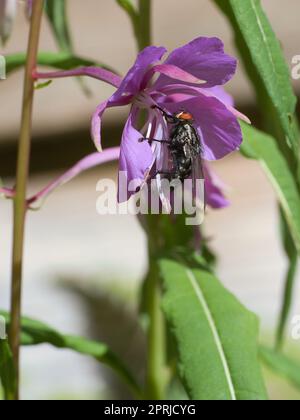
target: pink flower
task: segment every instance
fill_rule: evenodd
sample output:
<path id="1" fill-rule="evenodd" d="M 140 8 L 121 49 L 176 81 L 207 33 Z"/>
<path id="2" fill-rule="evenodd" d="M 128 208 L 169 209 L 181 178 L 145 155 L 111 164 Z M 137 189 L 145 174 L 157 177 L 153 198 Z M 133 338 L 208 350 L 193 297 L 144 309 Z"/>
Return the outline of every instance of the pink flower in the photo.
<path id="1" fill-rule="evenodd" d="M 242 138 L 238 117 L 244 117 L 233 108 L 232 99 L 219 87 L 232 78 L 236 70 L 236 60 L 224 53 L 223 43 L 218 38 L 199 38 L 186 45 L 172 52 L 165 61 L 161 61 L 166 52 L 165 48 L 160 47 L 148 47 L 139 54 L 134 65 L 123 79 L 118 89 L 109 100 L 99 105 L 92 119 L 92 135 L 97 148 L 101 150 L 101 122 L 103 114 L 107 108 L 119 106 L 131 105 L 131 110 L 123 132 L 119 165 L 120 172 L 127 174 L 127 185 L 134 183 L 137 189 L 144 184 L 152 169 L 157 167 L 161 161 L 165 161 L 163 146 L 157 142 L 151 145 L 147 142 L 138 142 L 142 138 L 147 137 L 161 140 L 170 138 L 169 127 L 163 115 L 156 107 L 162 108 L 170 114 L 174 114 L 183 109 L 194 116 L 194 123 L 201 140 L 202 152 L 202 160 L 213 160 L 220 159 L 239 148 Z M 142 110 L 147 112 L 147 121 L 143 127 L 138 126 Z M 119 201 L 125 201 L 133 193 L 128 190 L 128 194 L 119 192 Z M 158 73 L 158 79 L 153 78 Z"/>
<path id="2" fill-rule="evenodd" d="M 225 53 L 223 44 L 218 38 L 206 38 L 200 37 L 188 44 L 175 50 L 163 61 L 166 49 L 162 47 L 148 47 L 139 54 L 135 63 L 123 79 L 104 69 L 92 67 L 81 68 L 69 71 L 33 74 L 35 78 L 51 78 L 81 76 L 86 75 L 106 82 L 118 88 L 111 98 L 99 105 L 92 119 L 92 136 L 98 151 L 102 150 L 101 131 L 102 117 L 107 108 L 119 106 L 132 106 L 124 129 L 120 148 L 119 171 L 126 174 L 127 190 L 125 195 L 119 188 L 119 202 L 127 201 L 134 192 L 129 190 L 129 185 L 135 184 L 137 190 L 148 181 L 151 176 L 159 181 L 157 168 L 165 159 L 165 147 L 159 142 L 140 142 L 141 138 L 164 140 L 170 138 L 170 126 L 158 106 L 170 114 L 183 110 L 192 114 L 201 144 L 201 159 L 209 161 L 219 159 L 240 148 L 242 137 L 238 117 L 250 122 L 246 117 L 234 109 L 232 99 L 221 87 L 232 78 L 235 73 L 237 64 L 236 60 Z M 207 202 L 214 207 L 220 208 L 228 204 L 205 165 Z M 140 116 L 146 112 L 147 117 L 142 127 L 140 125 Z"/>

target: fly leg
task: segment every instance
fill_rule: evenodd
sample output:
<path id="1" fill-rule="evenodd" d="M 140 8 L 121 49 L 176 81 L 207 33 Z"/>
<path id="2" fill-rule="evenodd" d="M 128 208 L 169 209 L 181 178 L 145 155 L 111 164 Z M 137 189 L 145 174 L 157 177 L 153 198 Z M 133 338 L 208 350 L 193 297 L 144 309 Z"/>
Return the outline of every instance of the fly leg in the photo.
<path id="1" fill-rule="evenodd" d="M 155 142 L 163 144 L 170 144 L 170 141 L 166 140 L 161 140 L 149 138 L 141 138 L 137 141 L 139 141 L 139 143 L 147 142 L 152 143 L 150 142 Z"/>
<path id="2" fill-rule="evenodd" d="M 178 119 L 172 115 L 170 114 L 169 114 L 160 107 L 157 105 L 152 106 L 153 109 L 158 109 L 163 115 L 166 119 L 168 123 L 175 124 L 178 122 Z"/>

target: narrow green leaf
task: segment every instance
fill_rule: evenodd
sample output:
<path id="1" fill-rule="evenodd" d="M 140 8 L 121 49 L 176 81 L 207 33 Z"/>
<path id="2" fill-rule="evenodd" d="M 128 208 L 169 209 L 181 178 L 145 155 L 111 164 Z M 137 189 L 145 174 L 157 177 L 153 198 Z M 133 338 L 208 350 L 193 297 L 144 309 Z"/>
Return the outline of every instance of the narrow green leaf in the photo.
<path id="1" fill-rule="evenodd" d="M 73 48 L 68 25 L 67 15 L 66 11 L 67 1 L 63 0 L 46 0 L 46 13 L 48 17 L 54 34 L 58 45 L 61 50 L 67 52 L 72 52 Z"/>
<path id="2" fill-rule="evenodd" d="M 258 326 L 257 318 L 240 304 L 220 283 L 213 274 L 196 269 L 192 270 L 183 265 L 170 260 L 161 260 L 161 266 L 163 280 L 166 292 L 163 301 L 163 308 L 177 343 L 180 363 L 180 372 L 187 391 L 191 399 L 204 400 L 265 400 L 267 397 L 258 361 L 258 350 L 257 346 Z"/>
<path id="3" fill-rule="evenodd" d="M 139 387 L 130 372 L 120 359 L 114 354 L 106 344 L 85 339 L 85 338 L 62 334 L 42 322 L 23 317 L 22 320 L 22 333 L 21 337 L 22 345 L 27 346 L 45 344 L 49 344 L 57 348 L 71 350 L 84 355 L 89 356 L 95 359 L 99 362 L 110 366 L 130 387 L 136 396 L 140 394 Z M 0 311 L 0 315 L 4 317 L 9 325 L 9 317 L 7 313 Z"/>
<path id="4" fill-rule="evenodd" d="M 48 81 L 41 83 L 39 83 L 35 84 L 35 90 L 40 90 L 45 88 L 51 85 L 53 81 L 52 80 L 48 80 Z"/>
<path id="5" fill-rule="evenodd" d="M 134 21 L 137 19 L 138 19 L 138 13 L 134 5 L 131 0 L 116 0 L 120 7 L 128 14 L 130 18 Z"/>
<path id="6" fill-rule="evenodd" d="M 139 14 L 134 5 L 132 1 L 133 0 L 116 0 L 120 7 L 126 12 L 130 19 L 134 33 L 136 38 L 138 38 L 139 34 Z"/>
<path id="7" fill-rule="evenodd" d="M 74 55 L 69 53 L 61 52 L 57 53 L 51 52 L 41 52 L 38 56 L 38 63 L 40 66 L 51 67 L 63 70 L 69 70 L 77 67 L 86 66 L 98 66 L 106 69 L 111 70 L 108 66 L 80 57 Z M 26 61 L 26 53 L 17 53 L 5 56 L 6 64 L 6 70 L 8 74 L 21 68 L 25 65 Z"/>
<path id="8" fill-rule="evenodd" d="M 229 0 L 225 2 L 222 0 L 214 0 L 215 2 L 226 15 L 229 19 L 235 32 L 237 44 L 247 70 L 259 97 L 262 91 L 266 91 L 273 105 L 276 112 L 275 118 L 279 120 L 288 146 L 293 148 L 295 154 L 298 160 L 299 142 L 294 115 L 295 114 L 296 98 L 292 89 L 290 72 L 284 58 L 281 46 L 275 34 L 267 17 L 262 8 L 260 0 Z"/>
<path id="9" fill-rule="evenodd" d="M 15 392 L 16 383 L 14 367 L 12 354 L 7 340 L 0 340 L 0 380 L 2 384 L 4 391 L 4 396 L 6 400 L 13 400 Z"/>
<path id="10" fill-rule="evenodd" d="M 262 360 L 268 367 L 279 375 L 285 378 L 295 386 L 300 389 L 300 361 L 295 361 L 284 355 L 277 352 L 266 347 L 261 347 L 260 352 L 260 356 Z"/>
<path id="11" fill-rule="evenodd" d="M 152 39 L 152 9 L 153 3 L 152 5 L 152 0 L 138 0 L 138 11 L 139 15 L 138 30 L 137 42 L 139 50 L 140 51 L 147 47 L 151 45 Z"/>
<path id="12" fill-rule="evenodd" d="M 253 158 L 259 160 L 262 166 L 270 180 L 274 188 L 286 219 L 298 253 L 300 253 L 300 198 L 296 182 L 287 162 L 281 152 L 274 138 L 269 135 L 258 130 L 251 126 L 241 123 L 244 141 L 241 150 L 247 157 Z"/>
<path id="13" fill-rule="evenodd" d="M 298 263 L 298 253 L 286 222 L 284 215 L 281 210 L 280 214 L 281 224 L 281 234 L 283 245 L 283 247 L 289 262 L 289 265 L 286 277 L 283 296 L 281 309 L 277 328 L 276 333 L 276 341 L 275 346 L 278 351 L 282 349 L 284 342 L 286 326 L 288 321 L 292 305 L 295 286 Z"/>

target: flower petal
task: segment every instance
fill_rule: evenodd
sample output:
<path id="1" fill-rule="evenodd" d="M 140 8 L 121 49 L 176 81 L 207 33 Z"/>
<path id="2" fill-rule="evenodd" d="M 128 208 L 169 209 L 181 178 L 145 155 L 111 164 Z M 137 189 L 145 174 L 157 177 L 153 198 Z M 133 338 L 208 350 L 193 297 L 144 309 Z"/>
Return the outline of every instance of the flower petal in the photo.
<path id="1" fill-rule="evenodd" d="M 232 96 L 227 92 L 225 90 L 222 86 L 216 86 L 214 87 L 200 91 L 203 93 L 208 93 L 214 96 L 227 106 L 232 107 L 234 106 L 234 100 Z"/>
<path id="2" fill-rule="evenodd" d="M 153 72 L 157 72 L 165 75 L 177 81 L 180 81 L 188 83 L 199 84 L 206 84 L 206 81 L 202 80 L 200 80 L 196 77 L 189 73 L 183 70 L 179 67 L 171 64 L 160 64 L 162 65 L 157 65 L 153 67 Z"/>
<path id="3" fill-rule="evenodd" d="M 191 113 L 194 118 L 194 124 L 197 128 L 200 136 L 203 149 L 203 159 L 210 160 L 215 160 L 220 159 L 232 152 L 239 149 L 242 142 L 242 135 L 240 126 L 237 119 L 227 107 L 215 97 L 208 97 L 199 93 L 198 97 L 193 98 L 179 103 L 165 103 L 161 105 L 173 114 L 179 110 L 184 110 Z"/>
<path id="4" fill-rule="evenodd" d="M 95 145 L 98 151 L 101 152 L 102 150 L 101 136 L 102 118 L 104 112 L 108 106 L 109 101 L 105 101 L 99 105 L 94 113 L 92 117 L 91 126 L 91 135 Z"/>
<path id="5" fill-rule="evenodd" d="M 200 37 L 188 44 L 173 51 L 165 62 L 165 64 L 171 64 L 179 67 L 192 75 L 198 79 L 207 81 L 205 87 L 211 87 L 219 85 L 223 85 L 231 79 L 236 72 L 237 60 L 224 52 L 224 45 L 220 39 L 216 38 L 210 38 Z M 161 76 L 156 83 L 156 88 L 172 82 L 172 80 L 166 76 Z"/>
<path id="6" fill-rule="evenodd" d="M 134 65 L 129 71 L 123 80 L 119 88 L 112 98 L 114 100 L 118 100 L 125 96 L 133 96 L 137 94 L 140 90 L 144 88 L 143 84 L 145 76 L 148 71 L 150 66 L 160 60 L 166 52 L 166 49 L 162 47 L 157 47 L 151 46 L 146 48 L 141 52 L 140 52 Z"/>
<path id="7" fill-rule="evenodd" d="M 80 67 L 75 69 L 69 70 L 49 72 L 41 72 L 33 71 L 33 79 L 51 79 L 72 77 L 83 76 L 87 76 L 98 80 L 103 81 L 113 86 L 118 88 L 122 81 L 121 77 L 110 71 L 102 68 L 93 66 L 87 67 Z"/>
<path id="8" fill-rule="evenodd" d="M 181 102 L 200 95 L 201 94 L 208 97 L 214 97 L 221 101 L 227 108 L 235 117 L 244 121 L 249 124 L 252 124 L 249 118 L 233 107 L 234 103 L 233 97 L 225 91 L 222 86 L 218 86 L 211 88 L 204 89 L 193 86 L 189 86 L 180 84 L 176 84 L 172 85 L 169 85 L 161 89 L 161 92 L 167 96 L 164 99 L 165 102 Z"/>
<path id="9" fill-rule="evenodd" d="M 221 190 L 216 186 L 208 179 L 205 180 L 206 201 L 207 205 L 214 209 L 219 209 L 228 207 L 230 205 L 229 201 L 225 198 Z"/>
<path id="10" fill-rule="evenodd" d="M 27 200 L 28 206 L 30 206 L 40 200 L 44 199 L 49 196 L 52 192 L 60 186 L 68 182 L 77 176 L 81 173 L 87 170 L 105 163 L 117 160 L 119 159 L 120 152 L 120 148 L 116 147 L 107 149 L 101 153 L 94 153 L 87 156 L 81 160 L 65 173 L 57 179 L 51 183 L 38 193 L 32 197 Z"/>
<path id="11" fill-rule="evenodd" d="M 208 205 L 212 208 L 217 209 L 228 207 L 230 203 L 229 202 L 225 197 L 215 177 L 215 176 L 207 165 L 205 165 L 205 184 L 206 204 Z"/>
<path id="12" fill-rule="evenodd" d="M 92 117 L 91 124 L 91 136 L 95 145 L 97 150 L 102 153 L 101 131 L 102 125 L 102 117 L 106 109 L 109 108 L 120 106 L 124 106 L 129 104 L 128 98 L 122 98 L 118 101 L 113 101 L 111 97 L 108 101 L 105 101 L 100 104 L 96 109 Z"/>
<path id="13" fill-rule="evenodd" d="M 125 126 L 122 138 L 121 147 L 119 166 L 119 186 L 118 201 L 121 203 L 127 201 L 145 181 L 147 174 L 153 163 L 153 156 L 151 148 L 148 142 L 138 142 L 143 137 L 141 133 L 134 128 L 134 124 L 136 116 L 136 113 L 132 111 L 130 114 Z"/>
<path id="14" fill-rule="evenodd" d="M 214 96 L 222 102 L 227 106 L 234 107 L 234 100 L 232 96 L 228 93 L 225 90 L 222 86 L 216 86 L 212 88 L 204 88 L 182 84 L 178 83 L 178 84 L 167 85 L 167 86 L 161 88 L 161 92 L 167 95 L 181 94 L 186 96 L 186 99 L 191 98 L 197 96 L 199 92 L 207 96 Z"/>
<path id="15" fill-rule="evenodd" d="M 227 109 L 231 112 L 232 112 L 235 117 L 244 121 L 249 124 L 251 124 L 251 120 L 245 115 L 236 109 L 234 107 L 234 101 L 232 97 L 221 87 L 213 87 L 215 88 L 207 89 L 202 89 L 200 88 L 199 90 L 203 95 L 211 97 L 215 97 L 221 101 L 222 103 L 226 105 Z"/>

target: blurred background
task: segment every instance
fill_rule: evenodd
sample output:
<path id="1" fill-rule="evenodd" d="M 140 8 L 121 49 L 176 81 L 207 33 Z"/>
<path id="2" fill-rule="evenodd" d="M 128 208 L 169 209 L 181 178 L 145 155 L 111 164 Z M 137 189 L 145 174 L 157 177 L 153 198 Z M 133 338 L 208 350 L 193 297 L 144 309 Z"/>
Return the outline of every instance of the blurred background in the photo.
<path id="1" fill-rule="evenodd" d="M 99 216 L 96 212 L 96 183 L 100 178 L 116 177 L 116 166 L 109 165 L 86 173 L 60 189 L 50 197 L 41 211 L 29 214 L 27 228 L 24 299 L 23 310 L 26 315 L 40 319 L 64 332 L 105 340 L 127 360 L 134 361 L 136 373 L 141 375 L 145 350 L 144 335 L 136 317 L 139 286 L 147 269 L 146 239 L 136 220 L 129 216 Z M 219 276 L 226 286 L 235 293 L 246 306 L 258 314 L 262 320 L 262 342 L 270 342 L 277 320 L 286 267 L 286 262 L 278 238 L 278 218 L 276 202 L 271 186 L 257 163 L 248 161 L 237 154 L 214 164 L 214 168 L 224 182 L 231 205 L 228 209 L 208 212 L 205 228 L 213 248 L 219 257 Z M 85 81 L 92 95 L 84 96 L 76 80 L 55 80 L 49 87 L 36 92 L 30 191 L 36 192 L 47 183 L 88 153 L 94 151 L 89 132 L 90 117 L 96 106 L 112 93 L 113 89 L 98 81 Z M 23 374 L 22 394 L 24 399 L 93 398 L 126 398 L 130 396 L 112 373 L 90 360 L 71 353 L 43 346 L 38 348 L 22 350 Z M 69 16 L 76 54 L 110 65 L 121 73 L 125 73 L 135 60 L 136 52 L 135 42 L 127 15 L 111 0 L 69 0 Z M 221 37 L 228 53 L 235 54 L 231 31 L 223 17 L 209 0 L 187 0 L 183 2 L 153 0 L 154 12 L 153 42 L 171 50 L 201 35 Z M 0 116 L 0 175 L 7 185 L 13 185 L 22 96 L 22 71 L 0 82 L 1 111 Z M 288 0 L 283 14 L 281 0 L 261 0 L 281 43 L 287 60 L 290 66 L 292 57 L 300 54 L 299 0 Z M 0 308 L 9 308 L 10 252 L 12 221 L 11 202 L 0 201 Z M 255 97 L 241 66 L 236 77 L 227 87 L 234 96 L 238 108 L 252 118 L 253 122 L 259 126 L 259 116 L 255 106 Z M 119 143 L 126 109 L 107 111 L 104 127 L 104 145 L 108 147 Z M 18 16 L 12 37 L 1 55 L 26 50 L 28 25 L 24 16 L 24 4 L 20 1 Z M 300 395 L 284 381 L 266 372 L 272 399 L 300 399 Z M 57 50 L 46 19 L 44 18 L 40 50 Z M 300 314 L 300 286 L 298 288 L 292 315 Z M 299 357 L 300 342 L 290 341 L 290 351 Z M 300 96 L 300 81 L 295 81 L 295 90 Z"/>

